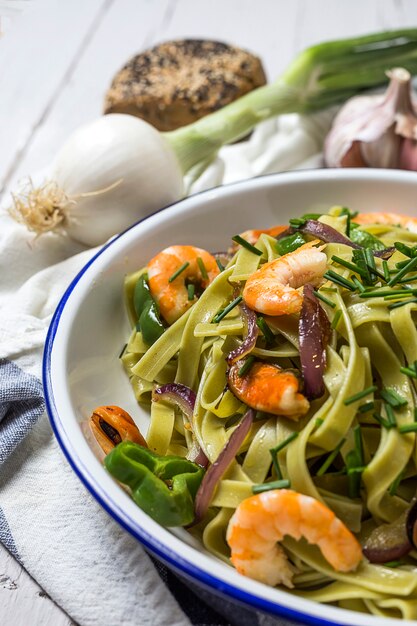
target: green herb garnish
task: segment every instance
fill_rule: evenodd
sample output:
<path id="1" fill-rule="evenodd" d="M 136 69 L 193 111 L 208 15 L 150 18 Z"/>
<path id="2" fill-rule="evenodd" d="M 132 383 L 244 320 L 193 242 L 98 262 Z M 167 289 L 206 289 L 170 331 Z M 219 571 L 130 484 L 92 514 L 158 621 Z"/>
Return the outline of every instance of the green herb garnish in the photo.
<path id="1" fill-rule="evenodd" d="M 321 466 L 316 473 L 317 476 L 321 476 L 324 475 L 331 465 L 339 453 L 342 447 L 346 441 L 346 438 L 343 438 L 336 447 L 329 455 Z"/>
<path id="2" fill-rule="evenodd" d="M 168 278 L 168 282 L 170 283 L 174 281 L 190 264 L 189 262 L 185 262 Z"/>
<path id="3" fill-rule="evenodd" d="M 257 494 L 271 490 L 276 489 L 290 488 L 291 484 L 289 479 L 282 479 L 277 481 L 270 481 L 272 482 L 257 485 L 253 485 L 252 490 L 253 494 Z"/>
<path id="4" fill-rule="evenodd" d="M 232 237 L 232 240 L 248 250 L 253 253 L 259 256 L 262 256 L 263 252 L 251 244 L 239 235 L 235 235 L 237 236 Z"/>
<path id="5" fill-rule="evenodd" d="M 362 391 L 355 394 L 351 396 L 344 400 L 344 405 L 349 405 L 373 393 L 378 389 L 375 385 L 372 385 Z"/>
<path id="6" fill-rule="evenodd" d="M 215 316 L 212 321 L 212 323 L 217 323 L 219 322 L 234 308 L 243 300 L 243 297 L 240 295 L 237 297 L 222 310 L 218 312 Z"/>

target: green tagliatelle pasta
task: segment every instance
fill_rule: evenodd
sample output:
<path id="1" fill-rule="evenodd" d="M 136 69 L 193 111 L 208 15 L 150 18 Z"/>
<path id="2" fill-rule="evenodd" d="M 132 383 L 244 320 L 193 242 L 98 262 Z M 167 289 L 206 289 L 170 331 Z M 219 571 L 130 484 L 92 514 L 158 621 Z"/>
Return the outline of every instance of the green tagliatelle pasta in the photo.
<path id="1" fill-rule="evenodd" d="M 262 230 L 244 233 L 250 244 L 233 246 L 213 281 L 203 289 L 204 267 L 166 281 L 167 289 L 188 289 L 188 303 L 183 312 L 151 346 L 145 342 L 136 319 L 135 284 L 148 271 L 145 267 L 126 278 L 125 300 L 133 331 L 121 359 L 139 403 L 150 406 L 150 424 L 146 439 L 150 449 L 161 455 L 193 456 L 196 449 L 202 451 L 211 464 L 216 461 L 250 405 L 257 410 L 255 418 L 237 455 L 228 467 L 212 495 L 208 514 L 191 532 L 216 556 L 230 564 L 230 549 L 225 535 L 234 510 L 256 491 L 266 491 L 279 480 L 294 491 L 310 496 L 330 508 L 363 545 L 375 529 L 399 519 L 408 509 L 417 489 L 416 408 L 417 354 L 417 264 L 408 265 L 417 255 L 417 234 L 406 228 L 400 215 L 397 222 L 383 214 L 365 218 L 335 206 L 325 215 L 308 216 L 294 221 L 293 229 L 278 240 Z M 245 284 L 261 266 L 297 249 L 302 241 L 321 246 L 327 258 L 327 273 L 315 281 L 315 292 L 331 327 L 327 342 L 322 394 L 306 404 L 303 410 L 272 411 L 273 397 L 255 405 L 264 392 L 259 386 L 250 396 L 247 385 L 258 385 L 254 368 L 274 365 L 276 371 L 285 371 L 299 382 L 299 393 L 304 394 L 300 349 L 299 311 L 283 314 L 257 311 L 258 337 L 234 367 L 227 355 L 242 346 L 248 334 L 248 319 L 240 305 Z M 404 554 L 397 563 L 375 564 L 364 558 L 354 572 L 335 571 L 315 546 L 286 536 L 281 543 L 294 574 L 292 593 L 313 600 L 386 617 L 417 619 L 417 551 Z M 155 387 L 173 382 L 192 389 L 196 398 L 192 419 L 173 405 L 152 398 Z M 359 253 L 344 243 L 318 242 L 304 224 L 313 218 L 364 246 Z M 163 293 L 152 291 L 151 276 L 148 282 L 163 319 Z M 374 256 L 371 249 L 393 248 L 381 256 Z"/>

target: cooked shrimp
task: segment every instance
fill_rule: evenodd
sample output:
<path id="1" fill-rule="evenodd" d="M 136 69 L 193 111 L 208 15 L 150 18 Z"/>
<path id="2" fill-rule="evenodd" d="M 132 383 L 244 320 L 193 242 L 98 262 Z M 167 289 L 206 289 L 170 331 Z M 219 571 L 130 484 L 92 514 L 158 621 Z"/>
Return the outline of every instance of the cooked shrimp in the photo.
<path id="1" fill-rule="evenodd" d="M 417 218 L 395 213 L 383 213 L 375 212 L 373 213 L 360 213 L 352 220 L 355 222 L 362 225 L 373 224 L 398 225 L 408 230 L 413 233 L 417 233 Z"/>
<path id="2" fill-rule="evenodd" d="M 205 250 L 189 245 L 175 245 L 167 248 L 158 254 L 149 262 L 147 267 L 150 291 L 158 305 L 162 316 L 170 324 L 176 321 L 195 302 L 196 296 L 190 301 L 187 288 L 188 284 L 193 284 L 197 287 L 196 292 L 205 289 L 219 273 L 219 269 L 213 256 Z M 169 282 L 170 278 L 184 265 L 186 265 L 178 276 Z M 199 264 L 198 258 L 203 266 L 203 274 Z M 205 272 L 207 277 L 202 276 Z"/>
<path id="3" fill-rule="evenodd" d="M 288 229 L 288 226 L 279 225 L 266 229 L 251 229 L 240 233 L 240 237 L 241 237 L 253 245 L 257 242 L 261 234 L 267 234 L 273 237 L 276 237 L 283 232 Z M 235 252 L 239 248 L 239 244 L 235 243 L 230 249 L 231 252 Z"/>
<path id="4" fill-rule="evenodd" d="M 228 384 L 233 393 L 248 406 L 257 410 L 276 415 L 286 416 L 294 420 L 307 413 L 309 406 L 308 400 L 299 392 L 300 380 L 291 370 L 284 370 L 276 365 L 258 361 L 254 363 L 248 373 L 240 376 L 239 371 L 243 361 L 238 361 L 230 367 L 228 374 Z"/>
<path id="5" fill-rule="evenodd" d="M 90 423 L 91 429 L 98 443 L 105 454 L 107 454 L 121 441 L 128 440 L 146 447 L 148 445 L 129 414 L 121 408 L 117 406 L 98 406 L 93 412 L 90 418 Z"/>
<path id="6" fill-rule="evenodd" d="M 231 549 L 231 561 L 239 573 L 272 586 L 282 583 L 288 587 L 293 587 L 292 581 L 293 571 L 282 548 L 278 544 L 286 534 L 298 540 L 303 536 L 309 543 L 318 545 L 324 557 L 336 571 L 347 572 L 356 569 L 362 558 L 361 546 L 354 536 L 329 508 L 316 499 L 290 490 L 282 489 L 269 491 L 244 499 L 237 508 L 229 523 L 227 533 L 227 541 Z"/>
<path id="7" fill-rule="evenodd" d="M 243 293 L 243 297 L 248 307 L 267 315 L 276 316 L 297 313 L 301 310 L 303 295 L 296 290 L 308 282 L 314 285 L 319 283 L 327 267 L 327 258 L 320 248 L 314 247 L 317 241 L 312 241 L 303 245 L 294 251 L 263 265 L 248 278 Z"/>

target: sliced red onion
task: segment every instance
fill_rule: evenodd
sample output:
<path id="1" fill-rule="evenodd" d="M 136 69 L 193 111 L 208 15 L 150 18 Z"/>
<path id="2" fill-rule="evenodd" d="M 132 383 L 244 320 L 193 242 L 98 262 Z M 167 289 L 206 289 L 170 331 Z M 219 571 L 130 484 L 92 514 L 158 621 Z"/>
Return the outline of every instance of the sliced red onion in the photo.
<path id="1" fill-rule="evenodd" d="M 168 383 L 155 389 L 153 393 L 153 399 L 156 401 L 161 400 L 178 407 L 190 422 L 193 429 L 193 413 L 196 399 L 196 395 L 194 391 L 185 385 L 178 383 Z M 189 453 L 188 458 L 203 467 L 207 467 L 209 462 L 205 454 L 201 448 L 193 433 L 193 446 Z"/>
<path id="2" fill-rule="evenodd" d="M 406 526 L 408 532 L 408 521 L 412 509 L 409 511 L 405 512 L 396 520 L 390 524 L 384 524 L 374 529 L 367 539 L 362 549 L 363 553 L 371 563 L 385 563 L 400 559 L 409 553 L 412 549 L 412 545 L 407 537 Z M 415 521 L 415 511 L 412 516 Z"/>
<path id="3" fill-rule="evenodd" d="M 394 253 L 397 249 L 394 247 L 390 247 L 380 250 L 373 250 L 373 256 L 375 256 L 381 258 L 385 260 L 389 259 Z"/>
<path id="4" fill-rule="evenodd" d="M 241 359 L 249 353 L 250 353 L 255 346 L 259 330 L 257 324 L 257 317 L 255 312 L 247 307 L 247 305 L 242 301 L 239 306 L 243 318 L 247 329 L 247 334 L 241 345 L 229 353 L 226 359 L 227 363 L 230 365 Z"/>
<path id="5" fill-rule="evenodd" d="M 245 414 L 238 426 L 236 428 L 220 453 L 217 459 L 208 469 L 203 478 L 196 495 L 195 502 L 195 518 L 193 523 L 195 524 L 202 520 L 206 514 L 210 504 L 215 489 L 224 474 L 234 459 L 250 429 L 256 413 L 253 409 L 249 409 Z"/>
<path id="6" fill-rule="evenodd" d="M 417 500 L 415 499 L 412 504 L 407 513 L 406 522 L 406 531 L 408 539 L 413 548 L 417 549 Z"/>
<path id="7" fill-rule="evenodd" d="M 360 245 L 352 241 L 344 235 L 329 225 L 316 220 L 306 220 L 305 224 L 304 224 L 298 229 L 303 233 L 311 235 L 326 243 L 338 243 L 346 245 L 356 249 L 363 248 Z"/>
<path id="8" fill-rule="evenodd" d="M 188 387 L 179 383 L 168 383 L 154 389 L 153 397 L 156 401 L 161 400 L 177 406 L 189 420 L 192 424 L 193 413 L 196 399 L 196 395 L 194 391 Z"/>
<path id="9" fill-rule="evenodd" d="M 326 364 L 326 348 L 330 335 L 330 323 L 326 314 L 315 295 L 311 284 L 305 284 L 303 291 L 303 301 L 299 323 L 300 356 L 302 373 L 304 380 L 304 390 L 306 397 L 310 400 L 321 396 L 324 392 L 324 383 L 323 376 Z"/>

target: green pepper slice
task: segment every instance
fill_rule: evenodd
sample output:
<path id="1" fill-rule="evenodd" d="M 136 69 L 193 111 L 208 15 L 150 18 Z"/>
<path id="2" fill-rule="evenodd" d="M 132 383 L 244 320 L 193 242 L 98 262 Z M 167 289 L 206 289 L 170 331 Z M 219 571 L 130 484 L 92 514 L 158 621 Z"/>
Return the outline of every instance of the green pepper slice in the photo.
<path id="1" fill-rule="evenodd" d="M 374 235 L 366 231 L 361 229 L 359 225 L 351 221 L 350 226 L 350 231 L 349 236 L 352 241 L 360 245 L 365 248 L 369 248 L 372 250 L 382 250 L 386 247 L 381 240 Z"/>
<path id="2" fill-rule="evenodd" d="M 120 482 L 129 486 L 132 492 L 132 498 L 138 506 L 160 524 L 167 527 L 188 525 L 194 520 L 194 499 L 204 473 L 204 469 L 198 465 L 188 460 L 178 456 L 160 456 L 140 445 L 129 441 L 124 441 L 115 447 L 105 458 L 104 463 L 110 474 Z"/>
<path id="3" fill-rule="evenodd" d="M 165 329 L 160 318 L 158 307 L 151 294 L 146 274 L 142 274 L 139 278 L 135 286 L 133 298 L 134 309 L 138 318 L 138 328 L 142 333 L 143 339 L 148 345 L 152 345 L 163 333 Z"/>
<path id="4" fill-rule="evenodd" d="M 279 254 L 282 256 L 289 253 L 294 251 L 307 242 L 300 232 L 296 232 L 295 234 L 289 235 L 277 240 L 276 244 L 276 248 Z"/>

